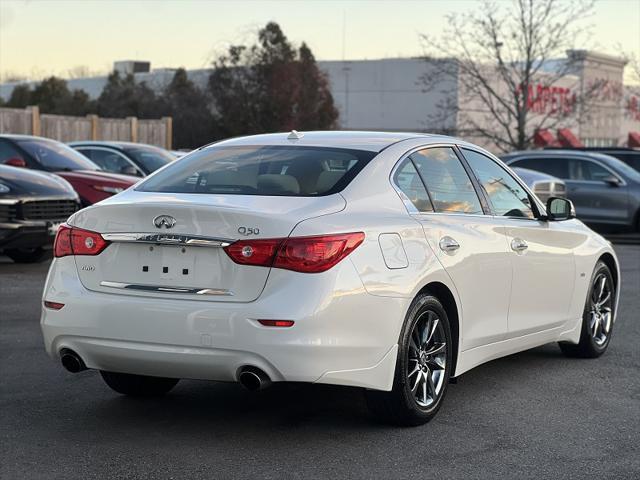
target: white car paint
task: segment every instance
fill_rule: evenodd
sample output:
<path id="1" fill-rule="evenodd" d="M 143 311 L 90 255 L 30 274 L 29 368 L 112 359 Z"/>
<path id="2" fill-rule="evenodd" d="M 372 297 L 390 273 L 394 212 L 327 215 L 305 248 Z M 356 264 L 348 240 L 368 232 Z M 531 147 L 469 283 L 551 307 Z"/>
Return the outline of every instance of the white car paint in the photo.
<path id="1" fill-rule="evenodd" d="M 364 231 L 364 242 L 330 270 L 312 274 L 233 263 L 220 248 L 177 247 L 112 243 L 98 256 L 69 256 L 53 259 L 44 290 L 43 300 L 65 304 L 61 310 L 43 308 L 41 322 L 47 352 L 55 359 L 64 347 L 76 351 L 90 369 L 166 377 L 237 381 L 240 368 L 253 365 L 265 371 L 273 381 L 297 381 L 348 385 L 388 391 L 392 388 L 400 332 L 412 300 L 426 287 L 446 289 L 455 303 L 450 320 L 457 323 L 455 376 L 492 359 L 554 341 L 578 342 L 589 280 L 598 259 L 607 253 L 616 263 L 615 278 L 620 277 L 612 246 L 576 219 L 556 222 L 478 215 L 413 212 L 391 181 L 392 170 L 409 152 L 435 145 L 462 145 L 496 159 L 491 154 L 458 139 L 433 135 L 342 132 L 310 132 L 291 141 L 285 133 L 232 139 L 205 148 L 212 149 L 233 145 L 286 145 L 325 146 L 380 151 L 342 192 L 322 197 L 282 197 L 156 193 L 131 189 L 75 214 L 67 224 L 106 235 L 135 232 L 158 233 L 152 221 L 158 215 L 170 215 L 179 220 L 171 233 L 239 239 L 238 227 L 258 228 L 257 239 Z M 140 264 L 170 266 L 168 274 L 159 273 L 154 284 L 168 287 L 212 286 L 230 294 L 211 295 L 123 290 L 100 283 L 144 283 Z M 273 328 L 260 325 L 258 319 L 295 320 L 292 328 Z M 440 246 L 445 236 L 456 240 L 461 248 L 446 253 Z M 188 285 L 181 284 L 180 270 L 196 270 Z M 516 253 L 511 247 L 514 241 L 526 240 L 530 248 Z"/>

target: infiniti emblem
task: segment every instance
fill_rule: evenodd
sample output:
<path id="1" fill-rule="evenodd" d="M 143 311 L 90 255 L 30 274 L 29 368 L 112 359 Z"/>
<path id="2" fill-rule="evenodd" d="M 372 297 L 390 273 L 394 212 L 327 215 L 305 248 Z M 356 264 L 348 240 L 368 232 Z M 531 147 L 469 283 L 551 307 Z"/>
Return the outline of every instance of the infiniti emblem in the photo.
<path id="1" fill-rule="evenodd" d="M 154 225 L 158 228 L 164 228 L 169 229 L 173 228 L 176 223 L 176 219 L 169 215 L 160 215 L 155 217 L 153 221 Z"/>

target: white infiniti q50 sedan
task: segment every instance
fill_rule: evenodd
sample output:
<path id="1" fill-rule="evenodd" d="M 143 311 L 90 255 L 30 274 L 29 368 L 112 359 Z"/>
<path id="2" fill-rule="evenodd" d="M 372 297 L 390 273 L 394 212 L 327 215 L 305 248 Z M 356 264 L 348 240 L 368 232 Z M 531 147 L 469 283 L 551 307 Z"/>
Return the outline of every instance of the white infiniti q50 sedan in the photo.
<path id="1" fill-rule="evenodd" d="M 513 172 L 494 156 L 476 146 L 450 137 L 420 134 L 361 132 L 297 132 L 236 138 L 206 146 L 161 169 L 129 190 L 74 214 L 59 231 L 55 243 L 55 256 L 45 285 L 41 323 L 47 352 L 71 372 L 95 368 L 114 391 L 130 395 L 159 395 L 168 392 L 181 378 L 238 381 L 254 391 L 272 382 L 309 382 L 364 387 L 370 407 L 378 419 L 415 426 L 431 419 L 439 409 L 451 379 L 486 361 L 555 341 L 567 356 L 598 357 L 610 343 L 618 298 L 620 276 L 616 256 L 610 244 L 575 218 L 569 200 L 551 197 L 545 207 Z"/>

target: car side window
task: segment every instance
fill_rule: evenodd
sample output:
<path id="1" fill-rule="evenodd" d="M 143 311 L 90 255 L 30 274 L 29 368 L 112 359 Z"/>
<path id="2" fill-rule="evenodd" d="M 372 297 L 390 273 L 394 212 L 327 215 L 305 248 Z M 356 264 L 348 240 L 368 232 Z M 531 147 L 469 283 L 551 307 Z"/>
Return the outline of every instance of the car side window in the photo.
<path id="1" fill-rule="evenodd" d="M 131 174 L 135 170 L 135 167 L 118 153 L 106 150 L 91 148 L 85 148 L 81 149 L 78 149 L 79 152 L 88 157 L 103 170 L 110 172 L 123 174 L 127 173 Z"/>
<path id="2" fill-rule="evenodd" d="M 483 214 L 482 206 L 470 178 L 453 149 L 449 147 L 433 147 L 414 152 L 410 157 L 424 181 L 436 212 L 443 213 Z"/>
<path id="3" fill-rule="evenodd" d="M 612 176 L 611 172 L 594 162 L 582 160 L 574 160 L 576 175 L 575 179 L 591 181 L 604 181 L 605 178 Z"/>
<path id="4" fill-rule="evenodd" d="M 518 159 L 510 163 L 510 166 L 514 167 L 515 166 L 529 169 L 551 175 L 561 179 L 569 179 L 569 161 L 565 158 L 556 158 L 545 157 L 541 158 L 526 158 Z"/>
<path id="5" fill-rule="evenodd" d="M 394 176 L 393 181 L 409 200 L 410 200 L 419 212 L 432 212 L 433 208 L 425 187 L 411 159 L 407 157 L 397 169 Z"/>
<path id="6" fill-rule="evenodd" d="M 532 201 L 528 194 L 509 172 L 490 158 L 480 153 L 466 149 L 462 149 L 465 157 L 486 193 L 493 208 L 494 213 L 500 216 L 530 218 L 536 218 L 532 209 Z"/>
<path id="7" fill-rule="evenodd" d="M 7 160 L 15 158 L 25 160 L 24 155 L 19 152 L 15 147 L 8 142 L 4 140 L 0 139 L 0 163 L 5 163 Z"/>

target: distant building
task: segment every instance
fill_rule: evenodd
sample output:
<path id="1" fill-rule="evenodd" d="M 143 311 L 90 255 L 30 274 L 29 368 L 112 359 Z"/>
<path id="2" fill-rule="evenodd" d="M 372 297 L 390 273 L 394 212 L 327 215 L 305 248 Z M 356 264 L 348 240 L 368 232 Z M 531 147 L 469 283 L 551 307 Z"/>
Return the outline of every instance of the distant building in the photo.
<path id="1" fill-rule="evenodd" d="M 482 109 L 472 97 L 465 97 L 460 81 L 450 80 L 435 91 L 425 92 L 420 78 L 434 65 L 420 58 L 396 58 L 390 59 L 342 61 L 319 61 L 319 67 L 327 73 L 335 103 L 340 113 L 339 121 L 341 128 L 353 130 L 444 131 L 493 147 L 481 139 L 473 137 L 473 133 L 464 130 L 463 115 L 484 115 Z M 535 115 L 564 116 L 572 106 L 571 98 L 589 90 L 589 86 L 597 83 L 603 86 L 592 99 L 588 115 L 576 112 L 561 119 L 554 132 L 541 132 L 540 141 L 544 143 L 546 139 L 555 139 L 558 133 L 578 138 L 587 146 L 626 145 L 630 132 L 640 132 L 640 86 L 624 86 L 623 81 L 625 61 L 619 58 L 588 51 L 577 50 L 568 52 L 578 66 L 572 74 L 564 77 L 553 88 L 545 87 L 541 81 L 532 85 L 530 108 Z M 176 70 L 167 68 L 151 70 L 150 62 L 130 61 L 114 62 L 114 70 L 127 74 L 132 73 L 138 82 L 145 82 L 152 88 L 160 90 L 171 81 Z M 107 76 L 97 77 L 68 79 L 69 88 L 85 90 L 91 98 L 98 98 L 107 81 Z M 434 121 L 439 106 L 448 102 L 457 104 L 463 113 Z M 211 69 L 197 69 L 188 71 L 189 78 L 202 87 L 206 87 Z M 0 84 L 0 96 L 7 100 L 17 83 Z M 549 62 L 549 68 L 553 68 L 553 62 Z"/>

